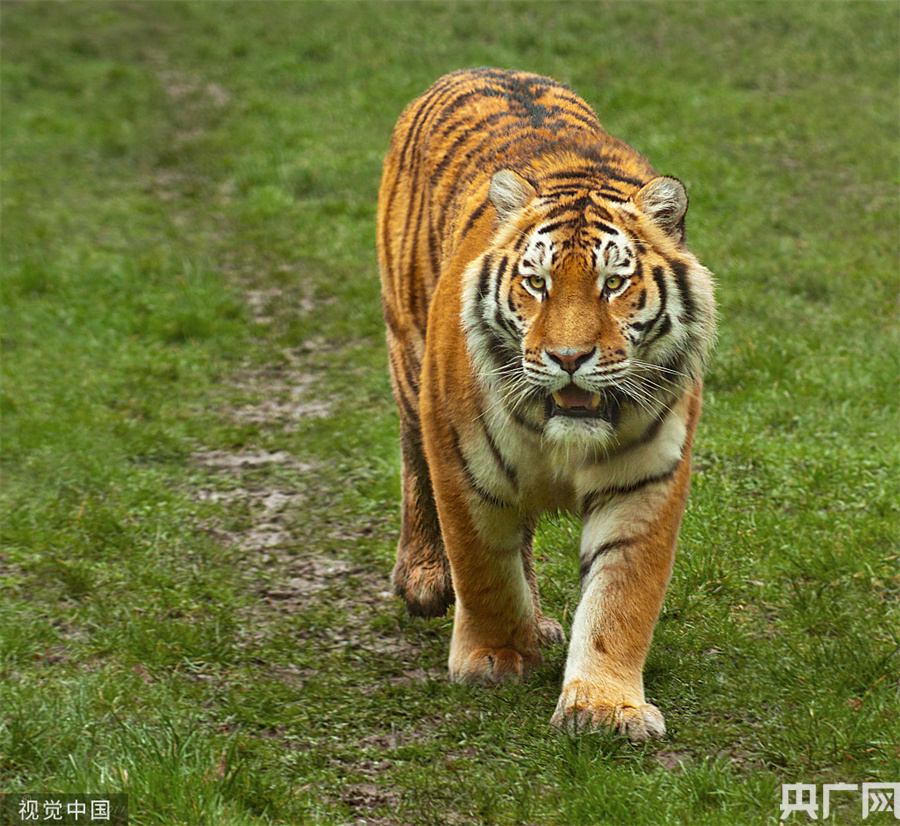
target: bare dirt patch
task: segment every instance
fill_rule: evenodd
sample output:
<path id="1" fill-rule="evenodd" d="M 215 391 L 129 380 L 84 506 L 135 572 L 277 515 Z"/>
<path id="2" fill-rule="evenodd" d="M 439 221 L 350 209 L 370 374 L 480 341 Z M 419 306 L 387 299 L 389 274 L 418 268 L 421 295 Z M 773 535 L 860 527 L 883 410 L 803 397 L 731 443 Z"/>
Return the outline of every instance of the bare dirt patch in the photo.
<path id="1" fill-rule="evenodd" d="M 666 770 L 671 771 L 683 771 L 684 766 L 690 764 L 692 761 L 691 755 L 687 752 L 683 751 L 667 751 L 665 750 L 658 753 L 654 756 L 655 761 Z"/>
<path id="2" fill-rule="evenodd" d="M 315 469 L 316 465 L 312 463 L 301 463 L 286 451 L 271 452 L 264 450 L 249 450 L 234 452 L 219 450 L 212 451 L 196 452 L 191 454 L 192 459 L 199 464 L 217 470 L 229 472 L 240 472 L 245 469 L 277 464 L 292 467 L 304 472 Z"/>
<path id="3" fill-rule="evenodd" d="M 274 614 L 298 614 L 309 608 L 311 600 L 325 600 L 341 608 L 342 627 L 323 629 L 318 643 L 325 648 L 345 647 L 364 634 L 372 651 L 399 655 L 402 662 L 416 653 L 394 635 L 375 633 L 367 626 L 379 607 L 392 598 L 387 577 L 338 554 L 322 552 L 321 546 L 350 546 L 359 539 L 384 530 L 387 518 L 369 515 L 349 524 L 329 516 L 329 495 L 316 481 L 317 462 L 301 460 L 288 452 L 246 448 L 237 451 L 217 450 L 193 452 L 193 460 L 214 473 L 210 484 L 195 493 L 200 501 L 219 502 L 239 509 L 246 518 L 240 528 L 209 527 L 209 532 L 220 542 L 244 552 L 238 562 L 255 584 L 259 600 L 250 623 L 265 627 Z M 283 364 L 258 370 L 246 369 L 236 373 L 231 382 L 245 393 L 258 397 L 261 401 L 224 412 L 235 418 L 256 423 L 265 428 L 284 429 L 304 416 L 328 417 L 334 400 L 315 395 L 315 375 L 308 371 L 316 356 L 331 349 L 326 341 L 312 340 L 294 350 L 285 350 Z M 276 469 L 283 484 L 286 469 L 295 481 L 290 488 L 265 485 L 265 470 Z M 213 480 L 219 475 L 230 480 L 220 489 Z M 406 682 L 416 677 L 406 675 L 396 679 Z"/>
<path id="4" fill-rule="evenodd" d="M 350 572 L 358 572 L 362 570 L 345 559 L 313 557 L 295 561 L 288 570 L 290 576 L 284 588 L 264 588 L 261 594 L 268 600 L 285 601 L 296 600 L 327 589 L 331 581 L 345 576 Z"/>
<path id="5" fill-rule="evenodd" d="M 174 100 L 180 103 L 188 103 L 197 106 L 211 106 L 215 108 L 222 108 L 230 101 L 230 95 L 227 90 L 217 83 L 207 82 L 194 75 L 175 70 L 163 69 L 158 72 L 158 78 L 166 94 Z"/>
<path id="6" fill-rule="evenodd" d="M 234 384 L 255 400 L 229 412 L 232 417 L 240 421 L 289 431 L 296 430 L 301 419 L 324 418 L 330 414 L 334 401 L 320 394 L 316 387 L 317 375 L 292 368 L 272 367 L 259 370 L 242 370 L 234 376 Z"/>

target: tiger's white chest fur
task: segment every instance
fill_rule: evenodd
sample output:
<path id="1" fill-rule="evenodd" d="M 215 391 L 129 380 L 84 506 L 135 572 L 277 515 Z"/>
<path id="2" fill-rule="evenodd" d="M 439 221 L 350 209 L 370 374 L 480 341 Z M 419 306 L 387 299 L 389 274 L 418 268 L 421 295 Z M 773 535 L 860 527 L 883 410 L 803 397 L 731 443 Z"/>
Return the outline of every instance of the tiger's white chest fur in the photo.
<path id="1" fill-rule="evenodd" d="M 472 471 L 486 489 L 502 501 L 514 507 L 530 512 L 564 510 L 578 513 L 583 510 L 590 497 L 609 491 L 630 489 L 649 479 L 660 477 L 669 472 L 680 460 L 686 436 L 687 402 L 683 399 L 654 417 L 645 411 L 629 411 L 606 443 L 573 440 L 571 444 L 547 441 L 544 433 L 535 430 L 533 421 L 515 415 L 503 404 L 501 396 L 485 388 L 488 397 L 482 437 L 474 441 L 481 446 L 470 458 Z"/>

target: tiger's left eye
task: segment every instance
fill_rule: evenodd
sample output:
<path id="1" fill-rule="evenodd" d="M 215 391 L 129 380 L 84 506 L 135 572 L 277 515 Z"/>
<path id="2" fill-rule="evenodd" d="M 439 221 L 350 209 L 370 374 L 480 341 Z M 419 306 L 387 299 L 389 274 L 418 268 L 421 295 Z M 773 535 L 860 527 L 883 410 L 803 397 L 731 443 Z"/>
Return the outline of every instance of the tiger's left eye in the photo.
<path id="1" fill-rule="evenodd" d="M 546 287 L 546 279 L 538 275 L 532 275 L 525 278 L 526 282 L 530 288 L 537 292 L 543 292 Z"/>
<path id="2" fill-rule="evenodd" d="M 614 291 L 620 288 L 625 283 L 625 279 L 617 275 L 610 275 L 605 280 L 605 286 L 609 291 Z"/>

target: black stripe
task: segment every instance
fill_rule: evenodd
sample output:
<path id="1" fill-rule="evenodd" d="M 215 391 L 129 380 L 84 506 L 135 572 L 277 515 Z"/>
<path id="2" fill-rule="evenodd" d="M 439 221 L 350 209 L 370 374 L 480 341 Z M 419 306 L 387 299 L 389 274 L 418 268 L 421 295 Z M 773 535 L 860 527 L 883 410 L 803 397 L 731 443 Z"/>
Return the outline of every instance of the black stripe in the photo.
<path id="1" fill-rule="evenodd" d="M 397 391 L 395 394 L 395 400 L 401 410 L 401 418 L 405 420 L 411 427 L 419 428 L 419 415 L 412 402 L 406 396 L 402 387 L 398 387 Z"/>
<path id="2" fill-rule="evenodd" d="M 655 317 L 648 323 L 635 323 L 631 325 L 633 329 L 641 330 L 646 327 L 649 331 L 658 323 L 665 313 L 667 308 L 667 288 L 665 283 L 663 267 L 657 266 L 653 268 L 652 275 L 659 291 L 660 307 Z"/>
<path id="3" fill-rule="evenodd" d="M 440 265 L 440 257 L 441 237 L 433 223 L 429 222 L 427 237 L 427 245 L 432 276 L 432 283 L 437 280 L 441 272 Z M 427 315 L 427 306 L 425 310 Z"/>
<path id="4" fill-rule="evenodd" d="M 510 415 L 513 421 L 518 425 L 534 433 L 538 434 L 542 433 L 543 428 L 535 425 L 525 419 L 519 411 L 515 409 L 511 411 Z"/>
<path id="5" fill-rule="evenodd" d="M 468 123 L 471 126 L 471 119 L 464 118 L 462 122 L 458 121 L 447 126 L 447 122 L 452 114 L 458 109 L 462 107 L 474 97 L 483 95 L 482 88 L 470 88 L 457 95 L 450 101 L 444 104 L 440 112 L 436 117 L 435 130 L 440 129 L 442 133 L 441 137 L 447 137 L 455 126 Z"/>
<path id="6" fill-rule="evenodd" d="M 475 224 L 481 217 L 487 208 L 490 200 L 485 200 L 470 214 L 467 216 L 466 221 L 460 233 L 460 247 L 462 241 Z"/>
<path id="7" fill-rule="evenodd" d="M 584 496 L 582 504 L 582 517 L 586 518 L 598 509 L 602 499 L 604 506 L 612 497 L 632 494 L 651 485 L 663 483 L 672 479 L 676 473 L 682 461 L 682 457 L 680 455 L 670 468 L 660 473 L 643 478 L 627 485 L 607 488 L 590 492 Z M 653 436 L 646 438 L 647 434 L 636 444 L 643 444 L 650 441 L 658 432 L 665 415 L 649 429 L 654 430 Z"/>
<path id="8" fill-rule="evenodd" d="M 503 367 L 508 364 L 510 360 L 517 357 L 515 351 L 505 342 L 482 316 L 478 314 L 476 321 L 480 334 L 485 338 L 487 349 L 495 365 L 498 369 Z"/>
<path id="9" fill-rule="evenodd" d="M 531 226 L 521 231 L 517 238 L 513 247 L 513 253 L 519 253 L 522 249 L 530 240 L 534 227 Z"/>
<path id="10" fill-rule="evenodd" d="M 597 229 L 604 235 L 621 235 L 618 229 L 608 224 L 593 218 L 589 218 L 587 222 L 587 229 Z"/>
<path id="11" fill-rule="evenodd" d="M 494 288 L 494 321 L 498 329 L 502 329 L 514 341 L 518 341 L 520 336 L 519 332 L 503 314 L 501 308 L 501 302 L 502 278 L 498 276 L 495 281 Z M 508 259 L 505 255 L 499 265 L 505 269 L 508 264 Z"/>
<path id="12" fill-rule="evenodd" d="M 483 137 L 485 129 L 492 131 L 493 124 L 508 117 L 508 113 L 502 112 L 481 118 L 476 125 L 472 127 L 470 118 L 463 123 L 454 123 L 448 130 L 447 135 L 454 127 L 467 124 L 469 128 L 455 137 L 445 149 L 444 154 L 440 161 L 431 171 L 431 180 L 433 184 L 437 184 L 439 179 L 453 162 L 460 156 L 460 150 L 476 136 Z"/>
<path id="13" fill-rule="evenodd" d="M 629 199 L 618 191 L 604 188 L 599 193 L 607 200 L 619 203 L 624 203 Z"/>
<path id="14" fill-rule="evenodd" d="M 416 107 L 415 114 L 407 128 L 405 139 L 399 155 L 400 159 L 399 167 L 402 169 L 409 166 L 407 158 L 410 150 L 417 150 L 421 145 L 421 134 L 425 124 L 438 106 L 437 100 L 442 97 L 442 93 L 453 87 L 453 82 L 448 79 L 440 79 L 411 105 Z"/>
<path id="15" fill-rule="evenodd" d="M 584 187 L 580 186 L 564 185 L 560 185 L 544 188 L 543 186 L 540 191 L 542 197 L 553 196 L 554 198 L 569 197 L 574 197 L 584 192 Z"/>
<path id="16" fill-rule="evenodd" d="M 611 550 L 629 544 L 630 540 L 616 540 L 601 544 L 588 556 L 581 560 L 579 572 L 581 581 L 583 581 L 588 575 L 595 562 L 602 556 Z"/>
<path id="17" fill-rule="evenodd" d="M 681 261 L 671 262 L 671 267 L 674 279 L 679 290 L 684 312 L 680 319 L 685 323 L 688 324 L 694 323 L 697 319 L 697 308 L 690 288 L 688 282 L 686 265 Z"/>
<path id="18" fill-rule="evenodd" d="M 635 445 L 646 445 L 655 439 L 669 415 L 671 411 L 668 407 L 655 419 L 644 433 L 635 443 Z"/>
<path id="19" fill-rule="evenodd" d="M 671 317 L 667 313 L 661 323 L 655 331 L 651 338 L 647 339 L 645 342 L 646 345 L 651 345 L 665 336 L 671 331 L 672 326 Z"/>
<path id="20" fill-rule="evenodd" d="M 670 468 L 658 474 L 644 478 L 628 485 L 608 489 L 604 492 L 612 495 L 627 495 L 638 491 L 650 485 L 666 482 L 673 478 L 682 462 L 682 458 L 680 455 Z"/>
<path id="21" fill-rule="evenodd" d="M 599 122 L 593 112 L 589 113 L 594 117 L 588 117 L 570 110 L 560 112 L 559 120 L 563 121 L 563 126 L 568 125 L 574 125 L 579 124 L 595 132 L 599 127 Z M 570 99 L 568 102 L 575 105 L 577 99 Z"/>
<path id="22" fill-rule="evenodd" d="M 597 510 L 600 505 L 600 500 L 606 496 L 606 492 L 601 490 L 596 490 L 588 493 L 583 497 L 581 505 L 581 513 L 582 519 Z"/>
<path id="23" fill-rule="evenodd" d="M 517 474 L 514 468 L 509 465 L 502 454 L 493 437 L 492 432 L 482 420 L 482 425 L 489 448 L 496 463 L 503 472 L 512 486 L 517 489 Z"/>
<path id="24" fill-rule="evenodd" d="M 408 250 L 414 239 L 419 239 L 421 230 L 421 226 L 425 212 L 424 192 L 420 192 L 417 204 L 407 212 L 405 225 L 400 250 L 400 259 L 401 265 L 406 264 L 406 287 L 405 306 L 411 309 L 415 317 L 418 329 L 424 329 L 427 312 L 424 295 L 417 287 L 418 280 L 414 277 L 418 267 L 417 256 L 415 250 Z M 414 229 L 410 229 L 414 219 L 415 223 Z"/>
<path id="25" fill-rule="evenodd" d="M 466 460 L 456 430 L 451 428 L 451 439 L 452 447 L 463 473 L 466 484 L 483 502 L 497 508 L 509 508 L 513 506 L 496 497 L 482 487 L 473 473 Z"/>
<path id="26" fill-rule="evenodd" d="M 547 217 L 554 219 L 570 211 L 577 213 L 578 217 L 583 218 L 583 214 L 586 208 L 592 205 L 591 199 L 585 194 L 580 197 L 576 197 L 572 202 L 566 201 L 549 210 Z"/>
<path id="27" fill-rule="evenodd" d="M 549 233 L 553 232 L 569 223 L 568 219 L 561 219 L 539 227 L 539 234 Z"/>
<path id="28" fill-rule="evenodd" d="M 490 257 L 488 254 L 483 260 L 482 267 L 479 275 L 478 290 L 478 297 L 479 301 L 483 300 L 489 295 L 490 283 L 490 279 L 492 268 Z"/>
<path id="29" fill-rule="evenodd" d="M 503 255 L 496 269 L 496 275 L 498 290 L 509 266 L 509 255 Z"/>

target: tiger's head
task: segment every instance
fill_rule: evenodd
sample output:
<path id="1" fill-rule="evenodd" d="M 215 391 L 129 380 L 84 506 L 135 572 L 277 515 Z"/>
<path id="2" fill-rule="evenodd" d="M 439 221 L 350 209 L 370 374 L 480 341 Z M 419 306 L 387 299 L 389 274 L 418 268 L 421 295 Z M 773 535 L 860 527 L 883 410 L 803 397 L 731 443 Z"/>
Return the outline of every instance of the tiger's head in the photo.
<path id="1" fill-rule="evenodd" d="M 684 186 L 675 177 L 655 176 L 625 199 L 593 185 L 557 187 L 547 193 L 516 172 L 501 169 L 491 180 L 489 196 L 497 214 L 497 226 L 487 249 L 471 268 L 463 314 L 469 349 L 482 380 L 506 406 L 538 417 L 544 440 L 567 447 L 604 450 L 615 444 L 621 429 L 658 418 L 700 374 L 715 325 L 711 275 L 684 246 L 684 222 L 688 201 Z"/>

